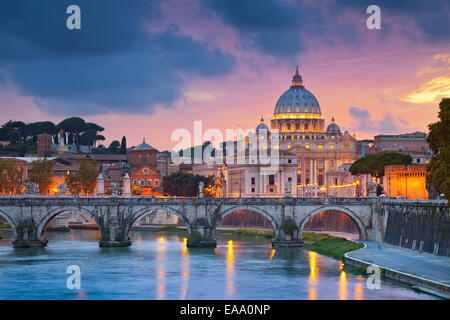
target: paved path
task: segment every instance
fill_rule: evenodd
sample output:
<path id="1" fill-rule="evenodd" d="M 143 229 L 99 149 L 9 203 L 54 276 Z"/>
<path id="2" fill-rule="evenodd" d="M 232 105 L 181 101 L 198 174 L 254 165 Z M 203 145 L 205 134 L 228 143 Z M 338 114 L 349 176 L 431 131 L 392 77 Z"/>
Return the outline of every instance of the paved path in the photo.
<path id="1" fill-rule="evenodd" d="M 392 245 L 379 243 L 371 241 L 362 241 L 367 247 L 347 254 L 350 257 L 356 258 L 364 261 L 376 264 L 382 267 L 391 269 L 418 276 L 450 285 L 450 257 L 437 256 L 427 253 L 421 253 Z"/>

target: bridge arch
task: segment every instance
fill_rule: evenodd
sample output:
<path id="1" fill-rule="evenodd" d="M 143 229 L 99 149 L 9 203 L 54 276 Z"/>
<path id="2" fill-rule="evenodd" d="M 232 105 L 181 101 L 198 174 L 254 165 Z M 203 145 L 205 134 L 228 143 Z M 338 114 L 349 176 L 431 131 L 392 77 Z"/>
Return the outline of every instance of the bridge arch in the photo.
<path id="1" fill-rule="evenodd" d="M 307 215 L 301 222 L 299 228 L 300 232 L 300 236 L 302 235 L 304 228 L 310 219 L 317 214 L 321 212 L 328 211 L 338 211 L 345 214 L 353 220 L 358 228 L 360 240 L 367 240 L 367 234 L 366 227 L 363 222 L 356 213 L 349 209 L 344 207 L 336 206 L 324 206 L 314 210 Z"/>
<path id="2" fill-rule="evenodd" d="M 91 212 L 81 207 L 65 207 L 63 208 L 57 208 L 50 211 L 39 221 L 36 234 L 38 238 L 39 238 L 43 237 L 44 233 L 44 229 L 47 224 L 55 217 L 60 214 L 66 212 L 71 212 L 71 211 L 87 216 L 93 220 L 94 220 L 97 225 L 100 229 L 101 226 L 95 215 Z"/>
<path id="3" fill-rule="evenodd" d="M 169 206 L 157 205 L 159 206 L 152 206 L 143 208 L 138 210 L 131 215 L 127 220 L 127 224 L 125 228 L 125 237 L 128 238 L 128 235 L 133 225 L 138 219 L 147 214 L 160 210 L 166 211 L 177 216 L 186 227 L 190 234 L 191 229 L 191 225 L 185 214 L 179 210 Z"/>
<path id="4" fill-rule="evenodd" d="M 265 217 L 270 223 L 275 233 L 275 238 L 279 238 L 280 234 L 280 227 L 276 220 L 275 219 L 270 213 L 260 207 L 248 205 L 237 205 L 226 209 L 220 212 L 218 217 L 215 219 L 213 227 L 214 229 L 215 230 L 225 217 L 237 211 L 240 211 L 245 210 L 255 212 Z"/>
<path id="5" fill-rule="evenodd" d="M 0 216 L 6 220 L 7 222 L 11 227 L 14 233 L 14 238 L 15 238 L 17 234 L 16 227 L 17 227 L 16 222 L 12 219 L 10 215 L 8 215 L 5 211 L 1 210 L 0 211 Z"/>

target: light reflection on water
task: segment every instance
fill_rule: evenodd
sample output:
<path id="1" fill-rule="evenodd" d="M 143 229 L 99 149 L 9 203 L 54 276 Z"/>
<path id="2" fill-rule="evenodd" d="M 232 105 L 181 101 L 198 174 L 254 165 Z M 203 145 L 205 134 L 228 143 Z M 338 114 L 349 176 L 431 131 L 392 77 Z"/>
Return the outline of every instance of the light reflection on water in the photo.
<path id="1" fill-rule="evenodd" d="M 313 252 L 296 248 L 290 249 L 282 248 L 274 250 L 268 240 L 218 239 L 217 248 L 186 248 L 186 237 L 176 235 L 138 231 L 132 233 L 133 245 L 127 248 L 99 248 L 97 242 L 100 236 L 97 230 L 77 230 L 69 232 L 46 232 L 46 238 L 50 240 L 47 248 L 27 249 L 13 249 L 8 240 L 0 240 L 0 299 L 433 299 L 431 295 L 421 294 L 395 284 L 383 282 L 380 290 L 367 290 L 365 277 L 354 275 L 344 270 L 340 262 Z M 66 267 L 73 264 L 80 265 L 82 290 L 67 290 L 66 285 Z"/>

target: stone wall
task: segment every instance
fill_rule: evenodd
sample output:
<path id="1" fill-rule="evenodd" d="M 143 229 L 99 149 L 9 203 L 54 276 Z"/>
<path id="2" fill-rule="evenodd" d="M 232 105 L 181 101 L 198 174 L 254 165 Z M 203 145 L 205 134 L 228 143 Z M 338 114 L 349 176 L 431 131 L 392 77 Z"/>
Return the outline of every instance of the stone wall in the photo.
<path id="1" fill-rule="evenodd" d="M 415 250 L 446 256 L 450 256 L 450 219 L 448 206 L 444 205 L 424 207 L 406 206 L 389 208 L 384 242 L 391 244 Z"/>

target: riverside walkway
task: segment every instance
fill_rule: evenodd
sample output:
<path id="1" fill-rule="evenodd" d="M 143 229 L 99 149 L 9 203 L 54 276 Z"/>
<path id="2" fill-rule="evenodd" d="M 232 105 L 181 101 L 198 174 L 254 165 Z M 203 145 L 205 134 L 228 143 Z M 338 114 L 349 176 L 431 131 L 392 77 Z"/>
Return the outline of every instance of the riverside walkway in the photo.
<path id="1" fill-rule="evenodd" d="M 387 244 L 370 241 L 361 241 L 366 247 L 346 254 L 346 261 L 350 264 L 355 264 L 355 259 L 359 260 L 368 264 L 373 264 L 389 270 L 389 276 L 386 274 L 388 278 L 400 281 L 411 285 L 415 285 L 420 289 L 427 288 L 435 290 L 448 297 L 450 294 L 449 290 L 450 286 L 450 257 L 438 256 L 427 253 L 420 253 L 416 251 Z"/>

